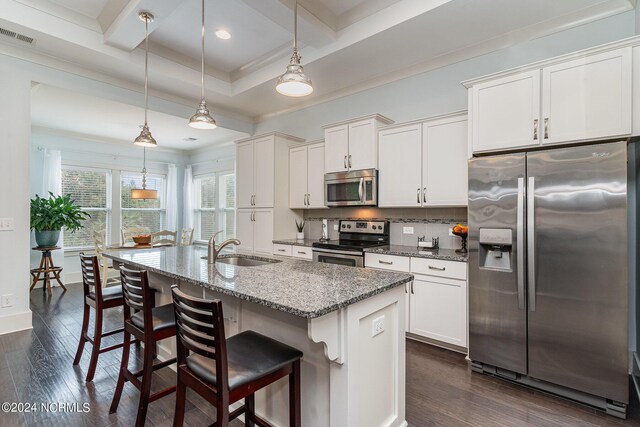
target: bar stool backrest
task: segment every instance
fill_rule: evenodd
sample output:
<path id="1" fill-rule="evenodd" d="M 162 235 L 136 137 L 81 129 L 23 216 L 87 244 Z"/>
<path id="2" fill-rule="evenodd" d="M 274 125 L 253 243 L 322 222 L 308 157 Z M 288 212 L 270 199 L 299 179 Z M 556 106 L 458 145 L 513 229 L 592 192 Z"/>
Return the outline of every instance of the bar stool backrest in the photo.
<path id="1" fill-rule="evenodd" d="M 155 297 L 148 283 L 148 274 L 146 270 L 132 270 L 124 267 L 120 267 L 121 283 L 122 283 L 124 302 L 124 318 L 125 322 L 129 321 L 131 317 L 131 310 L 141 311 L 143 315 L 144 329 L 148 331 L 152 331 L 152 310 L 155 305 Z"/>
<path id="2" fill-rule="evenodd" d="M 222 306 L 221 300 L 208 300 L 189 296 L 174 285 L 172 289 L 177 331 L 177 358 L 178 366 L 186 363 L 185 359 L 192 352 L 212 360 L 216 367 L 216 389 L 218 393 L 228 393 L 228 372 L 227 353 Z"/>
<path id="3" fill-rule="evenodd" d="M 192 228 L 183 228 L 181 231 L 180 237 L 179 246 L 189 246 L 193 244 L 193 233 L 194 229 Z"/>
<path id="4" fill-rule="evenodd" d="M 85 255 L 84 253 L 80 253 L 80 259 L 84 296 L 87 298 L 92 290 L 95 294 L 96 301 L 102 301 L 102 289 L 99 264 L 97 255 Z"/>

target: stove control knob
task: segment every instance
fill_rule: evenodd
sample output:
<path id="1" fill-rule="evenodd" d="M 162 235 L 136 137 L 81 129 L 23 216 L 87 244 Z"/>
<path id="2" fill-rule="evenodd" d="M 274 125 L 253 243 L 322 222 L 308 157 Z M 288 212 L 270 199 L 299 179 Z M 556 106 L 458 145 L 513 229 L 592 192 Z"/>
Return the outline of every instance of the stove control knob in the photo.
<path id="1" fill-rule="evenodd" d="M 343 228 L 346 228 L 346 225 L 344 224 L 343 223 L 341 227 Z"/>
<path id="2" fill-rule="evenodd" d="M 347 228 L 350 229 L 351 227 L 351 225 L 348 225 Z"/>

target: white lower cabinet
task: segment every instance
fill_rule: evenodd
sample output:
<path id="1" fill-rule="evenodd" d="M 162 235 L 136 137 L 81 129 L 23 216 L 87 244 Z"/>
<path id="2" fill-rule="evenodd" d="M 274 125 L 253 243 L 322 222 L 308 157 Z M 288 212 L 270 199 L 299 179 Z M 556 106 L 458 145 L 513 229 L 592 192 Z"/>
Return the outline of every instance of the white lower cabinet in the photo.
<path id="1" fill-rule="evenodd" d="M 264 254 L 271 254 L 273 250 L 273 232 L 274 222 L 272 209 L 239 209 L 237 212 L 237 220 L 236 235 L 241 244 L 237 250 L 241 252 L 252 252 Z"/>
<path id="2" fill-rule="evenodd" d="M 366 253 L 365 258 L 365 268 L 412 273 L 415 278 L 413 282 L 406 285 L 406 303 L 407 310 L 406 329 L 414 338 L 421 337 L 462 348 L 467 348 L 467 330 L 468 326 L 467 307 L 467 264 L 462 262 L 371 253 Z"/>
<path id="3" fill-rule="evenodd" d="M 414 334 L 460 347 L 466 347 L 467 328 L 466 289 L 466 281 L 439 277 L 415 275 L 410 297 L 410 309 L 409 332 Z"/>
<path id="4" fill-rule="evenodd" d="M 292 251 L 292 256 L 296 258 L 304 259 L 308 260 L 312 260 L 313 258 L 312 248 L 311 247 L 301 246 L 293 246 Z"/>
<path id="5" fill-rule="evenodd" d="M 274 243 L 273 246 L 273 254 L 283 256 L 291 256 L 292 254 L 292 247 L 291 245 L 279 244 Z"/>

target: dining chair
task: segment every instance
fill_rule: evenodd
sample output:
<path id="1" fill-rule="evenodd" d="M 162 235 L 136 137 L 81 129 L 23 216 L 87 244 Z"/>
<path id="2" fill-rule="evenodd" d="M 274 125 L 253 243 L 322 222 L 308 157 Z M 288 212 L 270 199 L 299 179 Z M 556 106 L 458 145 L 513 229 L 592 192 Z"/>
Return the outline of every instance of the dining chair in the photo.
<path id="1" fill-rule="evenodd" d="M 119 283 L 119 278 L 115 277 L 109 278 L 109 271 L 115 271 L 110 260 L 105 257 L 104 254 L 107 250 L 106 237 L 106 230 L 95 230 L 92 234 L 94 242 L 96 256 L 97 256 L 101 270 L 102 271 L 100 276 L 102 280 L 101 286 L 105 287 L 108 283 Z"/>
<path id="2" fill-rule="evenodd" d="M 194 229 L 192 228 L 183 228 L 181 231 L 180 237 L 179 246 L 189 246 L 193 244 L 193 235 Z"/>
<path id="3" fill-rule="evenodd" d="M 175 246 L 177 241 L 177 232 L 168 230 L 163 230 L 151 234 L 152 237 L 151 244 L 154 245 Z"/>
<path id="4" fill-rule="evenodd" d="M 140 235 L 148 234 L 148 230 L 142 227 L 127 227 L 121 229 L 121 234 L 122 246 L 129 242 L 133 242 L 133 237 Z"/>

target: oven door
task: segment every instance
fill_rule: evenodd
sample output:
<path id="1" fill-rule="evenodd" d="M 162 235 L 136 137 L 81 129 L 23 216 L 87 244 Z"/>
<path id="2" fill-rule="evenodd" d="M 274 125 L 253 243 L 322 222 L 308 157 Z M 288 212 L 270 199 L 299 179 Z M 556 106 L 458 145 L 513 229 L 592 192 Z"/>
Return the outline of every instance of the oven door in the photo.
<path id="1" fill-rule="evenodd" d="M 313 260 L 317 262 L 355 267 L 364 267 L 364 256 L 361 254 L 344 251 L 328 251 L 313 249 Z"/>
<path id="2" fill-rule="evenodd" d="M 329 207 L 346 206 L 377 206 L 377 170 L 363 170 L 350 172 L 333 173 L 325 175 L 325 205 Z"/>

